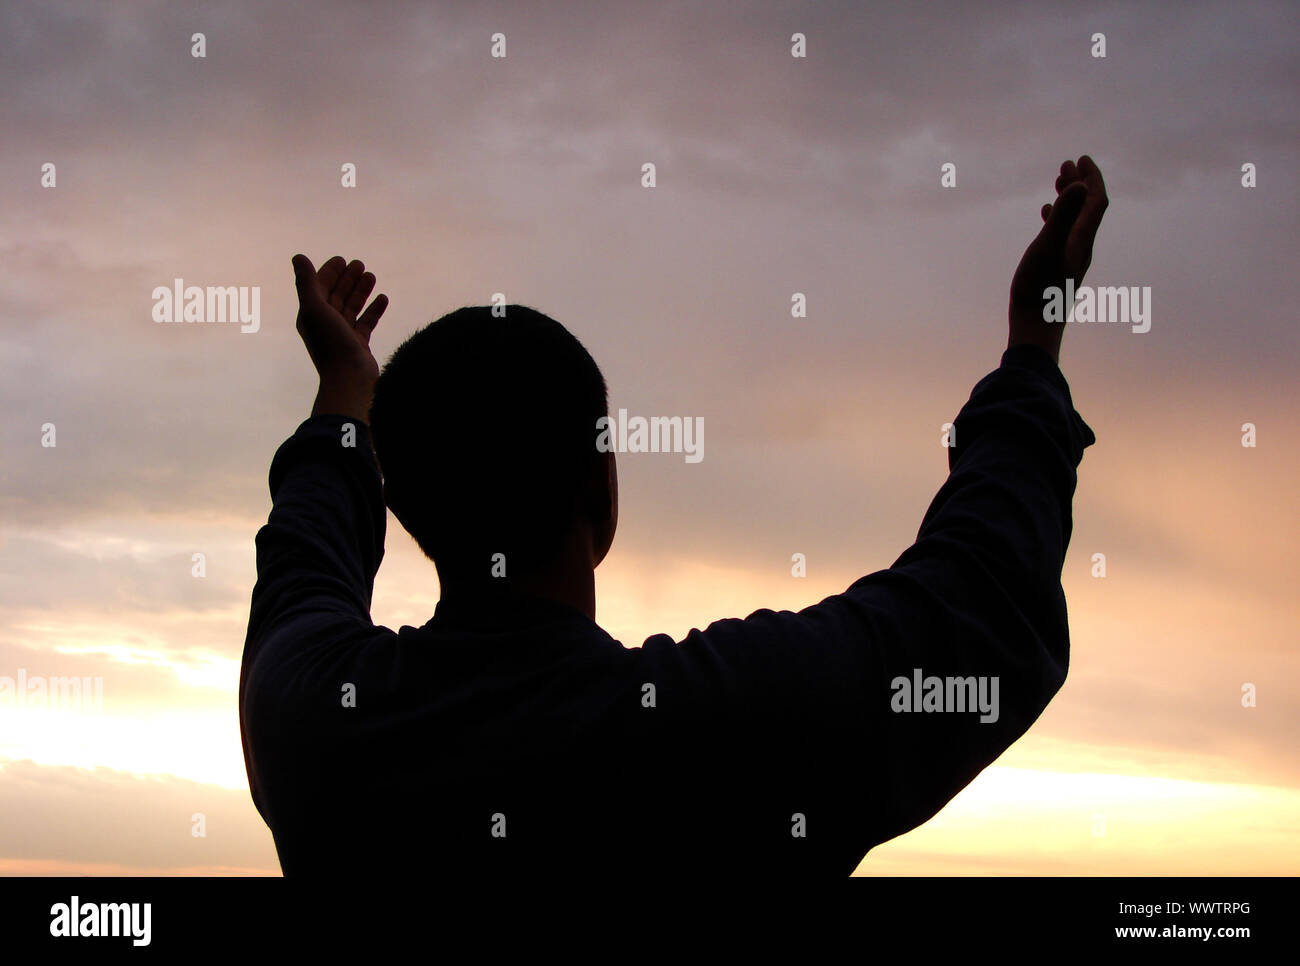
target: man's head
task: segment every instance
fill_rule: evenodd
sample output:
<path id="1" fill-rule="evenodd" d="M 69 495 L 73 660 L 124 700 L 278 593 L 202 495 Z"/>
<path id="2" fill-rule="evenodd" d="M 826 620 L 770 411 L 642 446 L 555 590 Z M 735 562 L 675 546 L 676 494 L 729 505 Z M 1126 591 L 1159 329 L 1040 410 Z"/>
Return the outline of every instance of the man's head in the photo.
<path id="1" fill-rule="evenodd" d="M 584 556 L 589 545 L 592 567 L 607 553 L 617 520 L 617 492 L 612 454 L 596 451 L 597 419 L 608 414 L 607 387 L 590 353 L 559 323 L 534 309 L 510 304 L 499 318 L 487 307 L 464 307 L 413 333 L 392 355 L 376 383 L 370 415 L 372 439 L 384 476 L 385 503 L 438 568 L 441 580 L 475 581 L 491 577 L 494 554 L 505 554 L 507 578 L 541 574 L 563 557 Z"/>

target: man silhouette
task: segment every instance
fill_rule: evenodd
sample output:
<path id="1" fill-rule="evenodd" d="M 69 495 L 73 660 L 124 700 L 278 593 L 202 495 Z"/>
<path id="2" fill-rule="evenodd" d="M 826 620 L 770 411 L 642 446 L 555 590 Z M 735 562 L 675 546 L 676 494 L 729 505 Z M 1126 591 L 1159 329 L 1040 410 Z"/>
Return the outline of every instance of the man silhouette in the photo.
<path id="1" fill-rule="evenodd" d="M 288 875 L 418 872 L 442 876 L 679 877 L 688 873 L 848 875 L 871 848 L 927 820 L 1028 729 L 1065 680 L 1070 639 L 1060 573 L 1071 532 L 1077 465 L 1096 437 L 1075 411 L 1057 360 L 1064 326 L 1043 322 L 1044 289 L 1083 279 L 1107 199 L 1100 171 L 1086 155 L 1062 166 L 1051 203 L 1011 282 L 1008 348 L 956 417 L 949 476 L 930 505 L 915 543 L 890 566 L 797 613 L 765 610 L 627 649 L 595 624 L 594 570 L 612 546 L 618 508 L 615 456 L 594 445 L 608 398 L 599 369 L 577 340 L 552 318 L 513 304 L 500 319 L 484 308 L 462 308 L 424 328 L 399 347 L 381 375 L 368 341 L 388 302 L 360 261 L 295 259 L 300 332 L 321 379 L 313 413 L 277 451 L 269 474 L 274 508 L 256 538 L 258 571 L 241 674 L 239 713 L 251 791 Z M 369 618 L 373 581 L 383 554 L 386 504 L 436 565 L 443 594 L 429 623 L 393 632 Z"/>

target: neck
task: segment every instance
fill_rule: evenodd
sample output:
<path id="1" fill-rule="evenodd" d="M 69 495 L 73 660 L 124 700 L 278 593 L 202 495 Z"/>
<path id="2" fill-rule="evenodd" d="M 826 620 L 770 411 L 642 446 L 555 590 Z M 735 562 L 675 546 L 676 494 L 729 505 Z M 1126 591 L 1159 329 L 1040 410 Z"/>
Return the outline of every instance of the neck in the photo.
<path id="1" fill-rule="evenodd" d="M 441 591 L 443 599 L 466 595 L 474 595 L 503 591 L 548 599 L 568 606 L 584 614 L 594 621 L 596 612 L 594 570 L 589 543 L 585 549 L 572 543 L 547 566 L 531 572 L 514 575 L 507 572 L 505 577 L 466 577 L 445 575 L 439 567 Z"/>

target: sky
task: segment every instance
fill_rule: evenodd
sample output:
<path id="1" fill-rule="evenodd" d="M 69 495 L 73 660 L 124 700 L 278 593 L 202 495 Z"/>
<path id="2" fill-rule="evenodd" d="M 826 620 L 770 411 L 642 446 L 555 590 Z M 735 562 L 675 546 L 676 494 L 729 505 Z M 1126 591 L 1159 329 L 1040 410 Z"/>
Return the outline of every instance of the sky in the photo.
<path id="1" fill-rule="evenodd" d="M 598 622 L 627 646 L 767 607 L 801 609 L 890 564 L 910 543 L 948 468 L 940 434 L 1005 348 L 1007 287 L 1063 160 L 1088 152 L 1103 169 L 1111 201 L 1086 281 L 1151 289 L 1151 330 L 1072 323 L 1060 357 L 1077 409 L 1098 436 L 1082 461 L 1063 581 L 1072 622 L 1070 678 L 1037 725 L 927 825 L 871 851 L 859 875 L 1251 875 L 1300 873 L 1300 677 L 1296 652 L 1296 447 L 1286 432 L 1297 411 L 1295 305 L 1299 19 L 1289 3 L 1137 4 L 1026 3 L 881 5 L 825 1 L 735 3 L 256 4 L 11 2 L 0 7 L 0 362 L 0 679 L 99 678 L 100 690 L 40 706 L 0 700 L 0 874 L 280 874 L 272 841 L 248 794 L 238 727 L 236 688 L 271 454 L 310 412 L 316 379 L 297 334 L 290 256 L 362 258 L 392 302 L 371 343 L 381 361 L 411 332 L 450 310 L 503 295 L 563 321 L 603 367 L 614 411 L 704 418 L 705 458 L 621 453 L 619 535 L 597 574 Z M 439 595 L 435 572 L 391 515 L 372 617 L 390 627 L 427 622 Z M 259 288 L 259 326 L 155 323 L 153 291 L 184 284 Z M 807 556 L 806 577 L 791 576 L 792 554 Z M 807 317 L 792 316 L 792 294 L 806 296 Z M 806 36 L 806 57 L 791 56 L 793 33 Z"/>

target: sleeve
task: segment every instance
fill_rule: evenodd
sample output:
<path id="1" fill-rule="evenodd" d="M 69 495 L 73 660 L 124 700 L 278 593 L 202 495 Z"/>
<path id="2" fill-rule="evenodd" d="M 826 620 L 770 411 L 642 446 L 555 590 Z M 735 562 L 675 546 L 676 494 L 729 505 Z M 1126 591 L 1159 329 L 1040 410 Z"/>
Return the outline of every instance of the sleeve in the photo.
<path id="1" fill-rule="evenodd" d="M 267 522 L 255 536 L 257 579 L 253 591 L 240 680 L 240 711 L 246 758 L 256 800 L 257 790 L 250 748 L 249 723 L 263 720 L 263 714 L 248 704 L 249 682 L 255 671 L 260 683 L 287 682 L 286 666 L 316 658 L 322 649 L 343 647 L 376 634 L 370 611 L 374 579 L 383 556 L 386 517 L 379 469 L 366 424 L 338 414 L 309 417 L 276 451 L 268 477 L 273 505 Z M 261 709 L 274 716 L 276 708 Z"/>
<path id="2" fill-rule="evenodd" d="M 667 675 L 721 703 L 725 720 L 761 735 L 785 734 L 768 745 L 764 773 L 809 785 L 809 838 L 820 831 L 821 867 L 851 871 L 870 848 L 928 820 L 1030 727 L 1065 681 L 1069 656 L 1069 629 L 1060 577 L 1072 527 L 1071 505 L 1082 452 L 1096 437 L 1074 410 L 1065 377 L 1043 349 L 1026 345 L 1007 349 L 998 368 L 980 381 L 955 420 L 955 445 L 948 449 L 949 476 L 928 507 L 915 542 L 888 569 L 863 576 L 843 592 L 799 612 L 760 610 L 743 620 L 722 620 L 670 647 L 658 641 Z M 779 720 L 780 728 L 751 728 L 756 721 Z M 793 787 L 785 800 L 803 800 Z"/>

